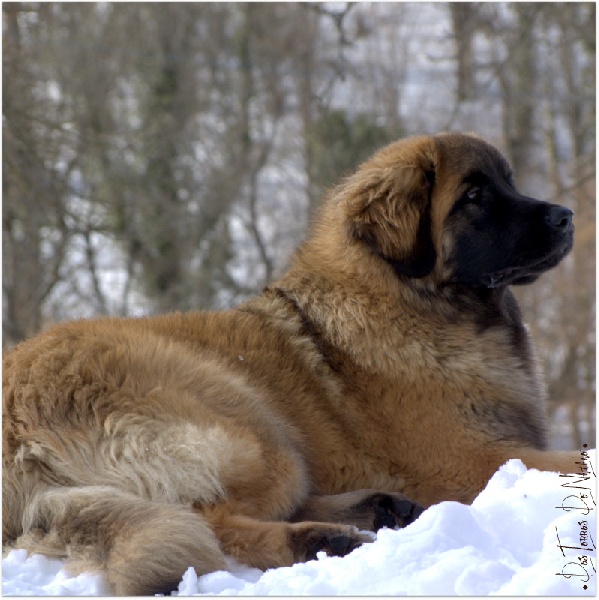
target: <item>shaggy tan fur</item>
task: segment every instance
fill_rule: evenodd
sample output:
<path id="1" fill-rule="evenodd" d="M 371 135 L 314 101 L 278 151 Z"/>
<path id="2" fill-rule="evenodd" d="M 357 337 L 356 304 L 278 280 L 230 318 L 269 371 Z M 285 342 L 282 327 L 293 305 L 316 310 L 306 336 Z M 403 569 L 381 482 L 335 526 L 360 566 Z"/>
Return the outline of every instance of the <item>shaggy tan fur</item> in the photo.
<path id="1" fill-rule="evenodd" d="M 313 558 L 318 550 L 341 555 L 371 538 L 352 526 L 374 530 L 383 504 L 401 526 L 401 506 L 410 514 L 410 501 L 427 506 L 445 500 L 471 502 L 501 463 L 520 457 L 530 468 L 578 472 L 575 453 L 548 452 L 522 433 L 521 415 L 543 427 L 543 388 L 526 332 L 517 352 L 509 326 L 478 327 L 476 308 L 457 307 L 443 285 L 453 270 L 447 259 L 455 236 L 444 227 L 464 172 L 483 155 L 495 160 L 496 150 L 471 135 L 444 135 L 406 139 L 383 149 L 333 190 L 288 272 L 260 296 L 230 311 L 179 313 L 149 318 L 78 321 L 55 326 L 3 356 L 3 541 L 51 556 L 67 557 L 72 571 L 102 569 L 116 594 L 146 594 L 173 590 L 189 565 L 201 573 L 225 568 L 224 553 L 263 569 Z M 424 231 L 437 250 L 433 271 L 419 278 L 400 277 L 389 261 L 410 261 Z M 473 405 L 484 417 L 471 422 L 467 417 Z M 430 210 L 430 230 L 424 230 L 423 211 Z M 434 187 L 426 178 L 434 171 Z"/>

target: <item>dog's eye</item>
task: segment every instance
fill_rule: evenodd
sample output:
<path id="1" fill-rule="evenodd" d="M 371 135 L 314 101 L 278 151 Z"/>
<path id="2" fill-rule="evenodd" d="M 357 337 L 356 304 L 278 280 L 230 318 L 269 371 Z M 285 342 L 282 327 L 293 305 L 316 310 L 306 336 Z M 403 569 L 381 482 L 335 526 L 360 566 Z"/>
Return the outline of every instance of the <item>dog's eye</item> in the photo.
<path id="1" fill-rule="evenodd" d="M 466 195 L 469 200 L 478 200 L 480 196 L 480 191 L 481 191 L 479 187 L 472 187 L 467 191 Z"/>

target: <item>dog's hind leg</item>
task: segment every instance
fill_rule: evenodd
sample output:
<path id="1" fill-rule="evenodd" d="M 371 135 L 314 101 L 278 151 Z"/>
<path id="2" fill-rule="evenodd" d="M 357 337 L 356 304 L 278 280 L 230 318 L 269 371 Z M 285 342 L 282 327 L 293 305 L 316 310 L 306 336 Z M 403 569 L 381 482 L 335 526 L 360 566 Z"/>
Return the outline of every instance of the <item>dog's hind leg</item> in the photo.
<path id="1" fill-rule="evenodd" d="M 111 592 L 118 595 L 149 595 L 174 591 L 188 567 L 193 565 L 198 575 L 225 568 L 224 558 L 213 533 L 200 516 L 185 506 L 146 500 L 112 488 L 91 486 L 76 488 L 47 488 L 36 493 L 23 515 L 23 529 L 26 533 L 17 539 L 15 545 L 29 551 L 67 559 L 66 569 L 73 573 L 104 570 Z"/>
<path id="2" fill-rule="evenodd" d="M 543 451 L 530 448 L 523 448 L 505 452 L 503 456 L 499 459 L 502 464 L 512 458 L 518 458 L 530 469 L 535 469 L 543 471 L 551 471 L 558 472 L 562 474 L 571 474 L 586 475 L 589 469 L 589 462 L 584 453 L 573 451 L 559 451 L 555 450 Z"/>

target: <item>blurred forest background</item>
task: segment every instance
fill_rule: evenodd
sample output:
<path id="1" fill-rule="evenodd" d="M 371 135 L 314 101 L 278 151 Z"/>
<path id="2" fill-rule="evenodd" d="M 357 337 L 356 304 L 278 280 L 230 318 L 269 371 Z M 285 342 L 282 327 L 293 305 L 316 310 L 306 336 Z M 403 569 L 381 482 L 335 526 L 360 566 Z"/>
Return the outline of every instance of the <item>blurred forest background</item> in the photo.
<path id="1" fill-rule="evenodd" d="M 226 308 L 257 292 L 284 269 L 325 190 L 377 148 L 401 136 L 445 130 L 474 130 L 498 146 L 511 160 L 521 192 L 571 207 L 576 213 L 575 247 L 563 264 L 532 286 L 516 290 L 535 337 L 550 387 L 554 447 L 595 446 L 595 89 L 595 3 L 3 3 L 3 348 L 7 348 L 56 320 L 107 314 L 134 315 L 179 309 Z"/>

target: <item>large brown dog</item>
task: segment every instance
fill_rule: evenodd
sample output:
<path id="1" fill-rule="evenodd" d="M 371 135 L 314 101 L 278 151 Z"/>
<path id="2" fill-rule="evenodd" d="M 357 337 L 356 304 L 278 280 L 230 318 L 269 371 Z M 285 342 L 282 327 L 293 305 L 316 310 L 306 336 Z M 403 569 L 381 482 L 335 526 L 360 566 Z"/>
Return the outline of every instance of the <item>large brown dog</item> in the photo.
<path id="1" fill-rule="evenodd" d="M 200 573 L 225 568 L 224 553 L 263 569 L 313 558 L 320 549 L 341 556 L 371 537 L 360 530 L 408 524 L 427 506 L 445 500 L 471 502 L 498 467 L 514 456 L 533 469 L 577 472 L 578 454 L 546 451 L 543 391 L 529 337 L 508 284 L 527 284 L 560 261 L 572 247 L 572 213 L 568 209 L 524 197 L 515 190 L 507 163 L 493 147 L 471 135 L 446 134 L 402 140 L 383 149 L 333 190 L 287 274 L 258 297 L 231 311 L 176 314 L 152 318 L 79 321 L 56 326 L 5 355 L 3 365 L 3 541 L 52 556 L 67 557 L 73 570 L 104 569 L 113 591 L 123 595 L 173 590 L 190 564 Z"/>

